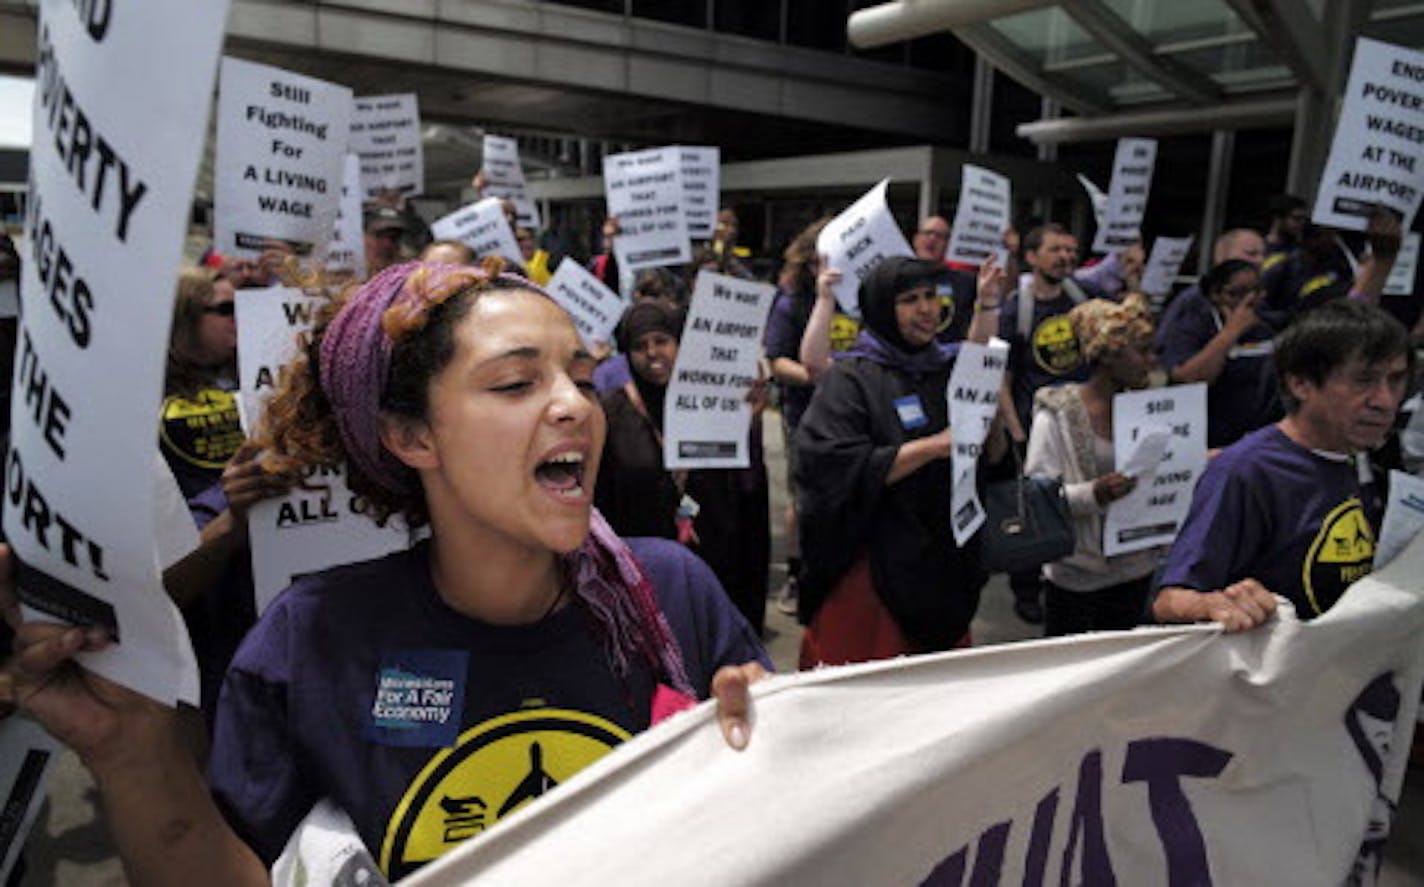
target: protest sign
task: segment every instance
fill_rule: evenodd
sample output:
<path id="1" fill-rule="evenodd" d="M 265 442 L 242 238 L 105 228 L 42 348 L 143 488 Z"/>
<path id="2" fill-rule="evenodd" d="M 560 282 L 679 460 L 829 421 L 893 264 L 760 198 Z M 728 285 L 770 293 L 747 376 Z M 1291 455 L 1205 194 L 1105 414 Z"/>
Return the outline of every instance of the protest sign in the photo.
<path id="1" fill-rule="evenodd" d="M 1374 556 L 1374 568 L 1379 569 L 1391 562 L 1424 530 L 1424 479 L 1398 470 L 1391 470 L 1389 476 L 1388 499 Z"/>
<path id="2" fill-rule="evenodd" d="M 559 787 L 403 882 L 406 887 L 452 887 L 474 879 L 499 884 L 845 885 L 1289 885 L 1337 887 L 1355 875 L 1369 883 L 1400 795 L 1424 670 L 1423 542 L 1414 544 L 1396 564 L 1358 581 L 1324 617 L 1301 623 L 1288 607 L 1259 629 L 1229 635 L 1208 624 L 1105 632 L 773 676 L 751 686 L 755 725 L 745 751 L 727 749 L 711 701 L 658 724 L 576 774 L 551 768 Z"/>
<path id="3" fill-rule="evenodd" d="M 329 272 L 348 275 L 358 280 L 366 278 L 366 270 L 360 176 L 360 158 L 354 154 L 345 154 L 340 198 L 331 238 L 327 251 L 325 266 Z"/>
<path id="4" fill-rule="evenodd" d="M 408 196 L 423 193 L 424 173 L 420 120 L 416 93 L 366 96 L 354 98 L 349 150 L 361 156 L 362 199 L 371 199 L 383 191 L 394 190 Z"/>
<path id="5" fill-rule="evenodd" d="M 1321 225 L 1364 231 L 1371 209 L 1377 204 L 1395 211 L 1403 218 L 1403 230 L 1409 230 L 1424 194 L 1424 100 L 1424 52 L 1361 37 L 1356 40 L 1354 58 L 1330 152 L 1321 179 L 1311 219 Z"/>
<path id="6" fill-rule="evenodd" d="M 1104 227 L 1104 221 L 1107 205 L 1107 194 L 1084 175 L 1080 173 L 1075 176 L 1088 195 L 1095 221 L 1095 225 L 1099 228 Z"/>
<path id="7" fill-rule="evenodd" d="M 1104 518 L 1104 553 L 1108 556 L 1171 544 L 1187 514 L 1195 484 L 1206 463 L 1206 384 L 1199 383 L 1152 390 L 1122 392 L 1113 397 L 1113 426 L 1115 463 L 1124 474 L 1130 473 L 1138 481 L 1131 493 L 1111 503 Z M 1144 452 L 1159 454 L 1160 458 L 1144 458 Z"/>
<path id="8" fill-rule="evenodd" d="M 508 222 L 501 199 L 497 197 L 488 197 L 455 211 L 435 221 L 431 226 L 431 233 L 437 239 L 459 241 L 469 246 L 477 259 L 490 255 L 502 256 L 522 268 L 524 260 L 513 231 Z"/>
<path id="9" fill-rule="evenodd" d="M 962 342 L 947 387 L 950 427 L 953 431 L 953 448 L 951 456 L 951 511 L 956 545 L 963 546 L 984 523 L 985 513 L 977 491 L 977 465 L 987 433 L 997 411 L 999 391 L 1007 365 L 1009 343 L 995 337 L 986 345 Z"/>
<path id="10" fill-rule="evenodd" d="M 1185 237 L 1158 237 L 1154 240 L 1152 248 L 1141 278 L 1140 290 L 1151 298 L 1158 303 L 1169 294 L 1182 264 L 1194 241 L 1194 236 Z"/>
<path id="11" fill-rule="evenodd" d="M 604 185 L 608 213 L 618 219 L 621 233 L 614 238 L 614 253 L 621 268 L 633 273 L 646 268 L 688 263 L 691 259 L 690 243 L 683 208 L 682 162 L 680 149 L 676 146 L 605 156 L 603 162 Z"/>
<path id="12" fill-rule="evenodd" d="M 1011 226 L 1011 183 L 1007 177 L 987 169 L 966 163 L 962 169 L 960 194 L 946 254 L 946 260 L 978 266 L 999 255 L 1003 247 L 1003 232 Z"/>
<path id="13" fill-rule="evenodd" d="M 704 271 L 698 274 L 672 377 L 666 393 L 663 448 L 665 468 L 744 468 L 749 466 L 748 437 L 752 415 L 746 394 L 757 378 L 763 332 L 775 291 L 773 286 Z"/>
<path id="14" fill-rule="evenodd" d="M 225 56 L 220 67 L 214 182 L 214 244 L 222 255 L 260 255 L 270 241 L 279 241 L 299 257 L 322 253 L 332 232 L 338 206 L 351 120 L 351 91 L 346 87 L 265 65 Z"/>
<path id="15" fill-rule="evenodd" d="M 569 315 L 586 347 L 592 350 L 600 343 L 605 345 L 611 342 L 614 329 L 622 316 L 625 304 L 621 297 L 602 283 L 576 261 L 566 256 L 562 260 L 546 289 L 549 294 Z"/>
<path id="16" fill-rule="evenodd" d="M 34 825 L 47 794 L 45 790 L 48 775 L 55 762 L 59 745 L 42 727 L 22 714 L 0 719 L 0 884 L 11 884 L 11 872 Z"/>
<path id="17" fill-rule="evenodd" d="M 519 226 L 534 230 L 540 228 L 541 222 L 537 206 L 529 194 L 526 179 L 518 153 L 518 144 L 516 139 L 487 134 L 483 137 L 483 167 L 487 184 L 481 196 L 512 200 L 516 209 Z"/>
<path id="18" fill-rule="evenodd" d="M 884 179 L 824 227 L 817 239 L 817 251 L 830 267 L 840 271 L 843 276 L 833 292 L 842 312 L 859 319 L 858 289 L 861 278 L 882 261 L 893 256 L 913 256 L 913 251 L 890 212 L 886 197 L 889 179 Z"/>
<path id="19" fill-rule="evenodd" d="M 336 565 L 374 558 L 409 545 L 409 533 L 396 521 L 382 529 L 364 515 L 365 504 L 349 490 L 342 466 L 321 466 L 310 471 L 304 481 L 309 489 L 293 488 L 286 496 L 263 500 L 250 507 L 247 515 L 256 608 L 260 614 L 296 577 Z M 310 332 L 320 300 L 288 287 L 240 290 L 237 294 L 237 312 L 241 402 L 247 429 L 254 431 L 264 403 L 282 380 L 283 368 L 292 360 Z"/>
<path id="20" fill-rule="evenodd" d="M 720 149 L 716 147 L 694 146 L 679 146 L 683 192 L 682 201 L 689 238 L 702 240 L 711 239 L 714 235 L 719 207 L 720 169 Z"/>
<path id="21" fill-rule="evenodd" d="M 142 15 L 110 15 L 110 6 L 52 1 L 40 6 L 26 238 L 28 250 L 19 285 L 27 310 L 18 327 L 3 529 L 17 561 L 17 590 L 29 616 L 94 625 L 117 641 L 103 651 L 78 657 L 90 669 L 164 703 L 197 700 L 197 674 L 186 632 L 157 575 L 153 521 L 132 516 L 153 514 L 152 464 L 174 290 L 228 4 L 154 1 Z"/>
<path id="22" fill-rule="evenodd" d="M 1117 253 L 1141 239 L 1140 228 L 1147 204 L 1155 165 L 1157 143 L 1155 139 L 1127 138 L 1117 140 L 1113 169 L 1103 216 L 1099 221 L 1092 251 L 1102 253 Z"/>
<path id="23" fill-rule="evenodd" d="M 1408 232 L 1404 236 L 1399 252 L 1382 291 L 1382 295 L 1412 295 L 1420 250 L 1421 234 L 1417 232 Z"/>

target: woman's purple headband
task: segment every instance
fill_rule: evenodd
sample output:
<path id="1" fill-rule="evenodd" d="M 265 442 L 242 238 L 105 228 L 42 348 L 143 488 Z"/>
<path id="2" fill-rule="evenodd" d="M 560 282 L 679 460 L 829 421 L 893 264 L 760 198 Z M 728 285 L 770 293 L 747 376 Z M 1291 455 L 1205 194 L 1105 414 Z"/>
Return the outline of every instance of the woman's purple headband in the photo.
<path id="1" fill-rule="evenodd" d="M 319 380 L 334 413 L 343 448 L 350 462 L 375 484 L 395 495 L 409 493 L 409 476 L 404 467 L 380 444 L 378 415 L 395 342 L 387 328 L 419 329 L 429 311 L 458 293 L 476 285 L 500 283 L 548 296 L 544 290 L 519 275 L 470 266 L 416 262 L 409 262 L 388 268 L 358 287 L 327 326 L 320 344 Z"/>

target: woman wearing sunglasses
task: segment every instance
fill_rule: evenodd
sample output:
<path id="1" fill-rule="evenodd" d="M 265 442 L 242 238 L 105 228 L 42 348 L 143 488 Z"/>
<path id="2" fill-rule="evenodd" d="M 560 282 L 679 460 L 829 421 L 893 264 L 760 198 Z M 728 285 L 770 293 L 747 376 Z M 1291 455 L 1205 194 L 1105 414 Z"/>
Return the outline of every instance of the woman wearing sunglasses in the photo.
<path id="1" fill-rule="evenodd" d="M 1244 260 L 1230 259 L 1216 265 L 1201 280 L 1201 294 L 1183 293 L 1187 302 L 1169 315 L 1157 337 L 1158 358 L 1174 384 L 1207 382 L 1207 444 L 1212 450 L 1228 446 L 1245 434 L 1279 419 L 1282 415 L 1272 361 L 1274 331 L 1257 316 L 1263 297 L 1258 267 Z"/>

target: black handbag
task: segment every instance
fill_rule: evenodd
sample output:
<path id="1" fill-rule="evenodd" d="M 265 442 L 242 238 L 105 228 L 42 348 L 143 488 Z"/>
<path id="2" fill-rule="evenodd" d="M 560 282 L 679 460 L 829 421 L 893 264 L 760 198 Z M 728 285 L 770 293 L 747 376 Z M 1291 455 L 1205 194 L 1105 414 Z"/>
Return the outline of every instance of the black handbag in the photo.
<path id="1" fill-rule="evenodd" d="M 1014 479 L 987 484 L 983 501 L 986 519 L 980 533 L 980 556 L 984 567 L 991 572 L 1015 573 L 1031 570 L 1071 554 L 1076 546 L 1073 520 L 1059 479 L 1047 476 L 1023 476 L 1020 463 L 1019 476 Z"/>

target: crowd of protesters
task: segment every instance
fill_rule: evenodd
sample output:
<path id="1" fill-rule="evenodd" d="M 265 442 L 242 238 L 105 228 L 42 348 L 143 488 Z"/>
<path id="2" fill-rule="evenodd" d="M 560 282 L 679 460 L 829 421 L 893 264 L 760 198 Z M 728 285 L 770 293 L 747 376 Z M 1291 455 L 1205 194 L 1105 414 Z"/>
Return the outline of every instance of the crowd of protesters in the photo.
<path id="1" fill-rule="evenodd" d="M 1007 261 L 969 268 L 945 261 L 951 226 L 939 215 L 921 220 L 911 236 L 916 256 L 888 258 L 859 280 L 859 317 L 845 313 L 832 292 L 845 273 L 815 251 L 820 218 L 785 245 L 766 329 L 763 378 L 753 386 L 748 468 L 670 470 L 662 463 L 665 401 L 697 272 L 752 276 L 733 211 L 725 210 L 689 265 L 635 274 L 615 340 L 587 347 L 543 288 L 552 270 L 537 231 L 513 229 L 524 263 L 476 255 L 462 242 L 438 241 L 398 198 L 365 210 L 366 280 L 315 287 L 328 299 L 310 345 L 286 375 L 254 440 L 237 425 L 233 290 L 277 284 L 285 272 L 280 253 L 256 261 L 211 255 L 178 275 L 158 446 L 201 528 L 199 549 L 165 575 L 196 642 L 210 745 L 180 740 L 170 712 L 75 666 L 72 656 L 108 643 L 90 631 L 33 623 L 18 626 L 5 692 L 79 752 L 96 777 L 129 872 L 138 883 L 176 883 L 199 869 L 259 883 L 303 816 L 322 798 L 340 805 L 375 856 L 431 751 L 389 738 L 369 721 L 371 675 L 396 666 L 389 650 L 451 651 L 467 701 L 457 733 L 541 701 L 595 718 L 620 737 L 646 729 L 673 707 L 716 696 L 729 745 L 748 744 L 747 685 L 772 665 L 760 643 L 768 604 L 798 616 L 803 668 L 972 646 L 971 626 L 988 579 L 976 540 L 955 544 L 950 509 L 953 436 L 944 390 L 962 343 L 1009 342 L 1009 368 L 974 484 L 1027 472 L 1061 479 L 1074 526 L 1071 554 L 1010 576 L 1018 616 L 1056 635 L 1158 622 L 1214 621 L 1241 631 L 1269 620 L 1282 597 L 1304 618 L 1327 611 L 1372 556 L 1389 470 L 1409 464 L 1399 433 L 1424 331 L 1419 299 L 1382 296 L 1402 238 L 1398 218 L 1378 211 L 1362 238 L 1310 225 L 1302 200 L 1281 197 L 1258 228 L 1231 229 L 1213 245 L 1211 270 L 1169 299 L 1144 298 L 1142 244 L 1081 263 L 1077 236 L 1041 219 L 1004 233 Z M 405 552 L 300 579 L 259 619 L 253 607 L 244 515 L 255 501 L 285 494 L 307 468 L 341 461 L 374 515 L 428 531 Z M 1115 463 L 1112 400 L 1121 391 L 1206 382 L 1209 461 L 1175 545 L 1124 555 L 1103 554 L 1103 515 L 1137 483 Z M 770 399 L 786 441 L 788 507 L 771 515 L 762 417 Z M 1344 514 L 1356 539 L 1352 558 L 1333 569 L 1308 561 L 1319 534 L 1339 531 Z M 620 285 L 610 217 L 588 269 L 612 288 Z M 786 526 L 786 586 L 769 587 L 772 520 Z M 388 876 L 415 864 L 383 859 Z"/>

